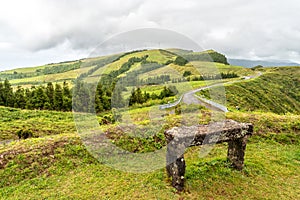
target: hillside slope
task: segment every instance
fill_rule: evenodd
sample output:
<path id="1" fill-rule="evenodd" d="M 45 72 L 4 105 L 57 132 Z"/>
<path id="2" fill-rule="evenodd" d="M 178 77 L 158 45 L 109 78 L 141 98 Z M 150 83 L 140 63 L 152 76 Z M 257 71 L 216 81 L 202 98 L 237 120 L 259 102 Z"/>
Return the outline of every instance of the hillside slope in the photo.
<path id="1" fill-rule="evenodd" d="M 255 79 L 233 84 L 227 85 L 225 86 L 226 94 L 227 105 L 231 110 L 235 110 L 237 106 L 240 110 L 247 111 L 254 111 L 273 112 L 279 114 L 291 113 L 300 114 L 300 67 L 277 67 L 273 68 L 264 69 L 263 75 Z M 201 94 L 209 98 L 208 92 L 204 90 Z"/>
<path id="2" fill-rule="evenodd" d="M 162 50 L 164 49 L 154 49 L 152 50 L 141 50 L 100 57 L 82 59 L 80 60 L 55 63 L 34 67 L 14 69 L 0 72 L 0 81 L 8 79 L 13 86 L 21 85 L 25 87 L 29 87 L 33 85 L 38 85 L 50 82 L 55 82 L 60 83 L 66 81 L 72 84 L 75 79 L 79 77 L 88 79 L 88 80 L 93 81 L 99 79 L 101 74 L 109 74 L 110 72 L 118 70 L 123 65 L 131 58 L 142 58 L 148 56 L 144 60 L 132 66 L 128 72 L 141 71 L 140 75 L 144 77 L 148 75 L 143 75 L 143 74 L 152 70 L 147 70 L 144 73 L 141 69 L 145 66 L 158 64 L 160 66 L 153 67 L 153 70 L 157 69 L 159 71 L 153 71 L 153 74 L 161 75 L 158 68 L 165 67 L 172 63 L 174 69 L 182 74 L 185 71 L 191 69 L 180 66 L 174 62 L 178 56 L 182 56 L 190 62 L 186 67 L 193 65 L 202 65 L 201 70 L 205 68 L 206 64 L 208 69 L 213 61 L 217 67 L 223 64 L 228 64 L 225 56 L 217 52 L 211 50 L 202 52 L 195 52 L 178 49 Z M 177 77 L 173 72 L 169 75 Z M 227 65 L 228 69 L 232 66 Z M 230 69 L 222 71 L 230 71 Z M 200 74 L 198 72 L 193 74 Z M 165 70 L 161 71 L 165 73 Z"/>

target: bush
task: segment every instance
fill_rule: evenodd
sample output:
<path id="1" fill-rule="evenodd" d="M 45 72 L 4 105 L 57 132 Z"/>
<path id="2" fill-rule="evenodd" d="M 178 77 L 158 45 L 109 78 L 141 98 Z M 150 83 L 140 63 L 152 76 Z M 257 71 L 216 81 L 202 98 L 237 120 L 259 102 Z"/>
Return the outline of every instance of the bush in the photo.
<path id="1" fill-rule="evenodd" d="M 18 132 L 17 130 L 17 135 L 19 139 L 25 139 L 33 137 L 33 134 L 31 130 L 19 130 Z"/>
<path id="2" fill-rule="evenodd" d="M 176 65 L 183 66 L 187 64 L 188 62 L 186 59 L 180 56 L 177 56 L 174 62 Z"/>
<path id="3" fill-rule="evenodd" d="M 183 76 L 184 77 L 190 76 L 192 74 L 191 71 L 184 71 Z"/>
<path id="4" fill-rule="evenodd" d="M 258 69 L 262 69 L 264 67 L 262 65 L 258 65 L 250 69 L 254 70 Z"/>

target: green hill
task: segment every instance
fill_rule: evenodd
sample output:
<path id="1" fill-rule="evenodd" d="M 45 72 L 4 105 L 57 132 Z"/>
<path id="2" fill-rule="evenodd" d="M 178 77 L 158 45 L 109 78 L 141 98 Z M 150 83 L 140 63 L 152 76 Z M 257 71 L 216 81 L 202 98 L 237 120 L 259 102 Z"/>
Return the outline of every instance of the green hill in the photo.
<path id="1" fill-rule="evenodd" d="M 36 89 L 18 90 L 18 96 L 9 89 L 9 84 L 0 85 L 0 101 L 22 96 L 40 106 L 31 105 L 30 110 L 0 106 L 0 199 L 174 199 L 299 199 L 300 127 L 300 71 L 298 67 L 248 69 L 238 66 L 228 65 L 225 56 L 212 50 L 201 52 L 177 49 L 153 49 L 128 52 L 114 55 L 84 59 L 29 68 L 24 68 L 0 72 L 1 80 L 7 79 L 15 87 L 19 86 L 26 87 L 36 86 Z M 78 134 L 72 112 L 49 111 L 49 100 L 52 94 L 62 94 L 65 88 L 60 88 L 55 85 L 55 91 L 49 92 L 51 87 L 43 87 L 48 82 L 62 83 L 67 80 L 77 90 L 85 95 L 80 104 L 89 102 L 90 83 L 97 81 L 97 93 L 92 100 L 97 101 L 96 107 L 85 110 L 76 110 L 76 105 L 72 108 L 76 111 L 96 111 L 96 123 L 111 143 L 132 153 L 139 154 L 160 150 L 166 146 L 166 141 L 162 132 L 172 127 L 186 125 L 193 123 L 205 124 L 211 121 L 216 113 L 198 105 L 182 105 L 173 111 L 158 110 L 158 105 L 174 101 L 183 93 L 199 87 L 224 82 L 229 112 L 223 117 L 237 121 L 254 123 L 254 133 L 247 145 L 244 171 L 233 170 L 226 159 L 227 144 L 217 144 L 207 156 L 199 158 L 200 147 L 189 148 L 185 154 L 186 164 L 186 190 L 180 194 L 174 190 L 164 168 L 147 173 L 132 173 L 119 171 L 106 165 L 104 160 L 97 160 L 91 155 Z M 112 109 L 111 98 L 123 99 L 131 103 L 128 108 Z M 70 105 L 71 94 L 67 96 L 59 96 L 62 104 L 67 99 Z M 199 93 L 209 98 L 208 91 Z M 179 114 L 178 108 L 184 111 L 184 115 Z M 116 95 L 112 94 L 113 89 L 117 90 Z M 261 76 L 257 77 L 258 72 L 262 72 Z M 75 82 L 76 77 L 82 81 Z M 252 76 L 256 78 L 250 79 L 246 78 Z"/>
<path id="2" fill-rule="evenodd" d="M 107 56 L 98 57 L 58 63 L 54 63 L 41 66 L 15 69 L 0 72 L 0 81 L 2 80 L 8 79 L 13 86 L 21 85 L 25 87 L 29 87 L 33 85 L 38 85 L 50 82 L 56 82 L 61 83 L 66 81 L 72 84 L 75 79 L 79 77 L 84 77 L 92 81 L 97 79 L 102 74 L 107 74 L 118 69 L 131 58 L 134 57 L 140 58 L 144 56 L 148 56 L 146 60 L 149 63 L 156 63 L 165 66 L 175 61 L 176 57 L 182 55 L 190 61 L 196 61 L 209 67 L 211 61 L 216 62 L 216 66 L 219 67 L 218 62 L 227 64 L 226 57 L 212 50 L 203 52 L 193 52 L 185 50 L 175 49 L 165 50 L 159 49 L 161 50 L 146 50 L 130 52 Z M 181 73 L 184 71 L 190 69 L 177 65 L 173 63 L 173 68 Z M 131 72 L 144 67 L 137 63 L 128 71 Z M 153 71 L 154 75 L 157 71 Z M 143 72 L 139 75 L 143 76 Z M 200 74 L 198 72 L 193 74 Z M 171 73 L 172 75 L 177 73 Z"/>
<path id="3" fill-rule="evenodd" d="M 279 114 L 291 113 L 300 114 L 300 67 L 276 67 L 274 68 L 269 68 L 262 71 L 263 75 L 255 79 L 233 84 L 225 85 L 227 106 L 232 110 L 235 110 L 237 106 L 238 108 L 244 111 L 252 111 L 273 112 Z M 208 91 L 204 91 L 199 93 L 208 97 Z"/>
<path id="4" fill-rule="evenodd" d="M 189 61 L 198 61 L 215 62 L 220 63 L 228 65 L 229 64 L 226 57 L 222 54 L 213 50 L 208 50 L 201 52 L 195 52 L 186 50 L 176 49 L 170 49 L 168 50 L 183 57 Z"/>

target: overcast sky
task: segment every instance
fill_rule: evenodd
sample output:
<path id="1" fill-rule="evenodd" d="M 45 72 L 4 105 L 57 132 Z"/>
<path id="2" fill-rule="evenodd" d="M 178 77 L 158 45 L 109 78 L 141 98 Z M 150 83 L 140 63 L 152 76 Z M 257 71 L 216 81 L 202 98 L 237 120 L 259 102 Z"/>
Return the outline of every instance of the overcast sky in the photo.
<path id="1" fill-rule="evenodd" d="M 96 1 L 72 0 L 28 0 L 24 1 L 18 0 L 1 0 L 0 13 L 0 70 L 19 67 L 39 65 L 54 62 L 76 59 L 87 57 L 97 45 L 119 33 L 142 28 L 156 28 L 172 30 L 188 37 L 205 49 L 214 49 L 223 53 L 232 58 L 258 59 L 269 60 L 288 60 L 300 63 L 300 22 L 300 2 L 296 0 L 250 0 L 180 0 L 100 0 Z"/>

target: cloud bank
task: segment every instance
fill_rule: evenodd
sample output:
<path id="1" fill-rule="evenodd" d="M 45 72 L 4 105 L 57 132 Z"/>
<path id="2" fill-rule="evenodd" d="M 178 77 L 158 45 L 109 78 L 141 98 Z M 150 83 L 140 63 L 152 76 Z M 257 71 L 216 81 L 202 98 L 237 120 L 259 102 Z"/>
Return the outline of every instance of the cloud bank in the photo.
<path id="1" fill-rule="evenodd" d="M 0 69 L 35 65 L 58 61 L 82 58 L 88 56 L 89 52 L 102 42 L 119 33 L 141 28 L 158 28 L 171 30 L 182 34 L 192 39 L 205 49 L 215 49 L 233 58 L 285 60 L 300 62 L 300 46 L 298 42 L 300 38 L 300 27 L 298 22 L 300 17 L 300 3 L 295 0 L 273 0 L 259 1 L 229 0 L 225 1 L 217 0 L 204 1 L 192 0 L 181 1 L 177 0 L 146 0 L 142 1 L 136 0 L 83 1 L 75 0 L 63 0 L 59 1 L 43 0 L 32 0 L 24 1 L 10 0 L 1 3 L 0 12 Z"/>

